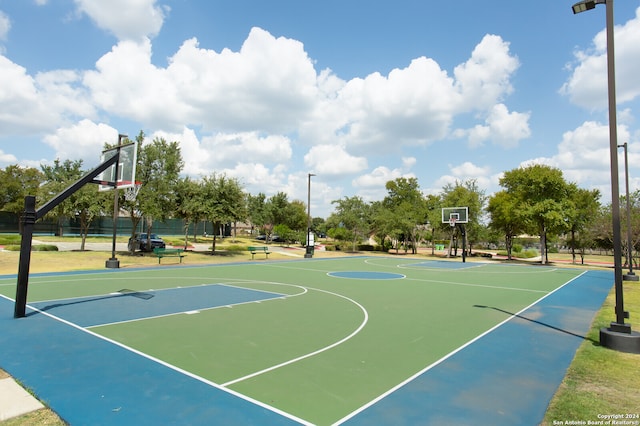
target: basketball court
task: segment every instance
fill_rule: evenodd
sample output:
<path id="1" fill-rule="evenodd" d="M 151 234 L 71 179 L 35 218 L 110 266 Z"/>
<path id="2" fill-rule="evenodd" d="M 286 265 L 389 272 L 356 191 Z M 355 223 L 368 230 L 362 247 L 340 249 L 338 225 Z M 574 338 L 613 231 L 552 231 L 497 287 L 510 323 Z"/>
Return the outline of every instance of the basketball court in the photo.
<path id="1" fill-rule="evenodd" d="M 13 319 L 16 276 L 0 277 L 0 366 L 31 390 L 70 424 L 408 424 L 539 424 L 579 345 L 585 340 L 591 321 L 613 285 L 611 272 L 488 263 L 439 261 L 385 256 L 361 257 L 256 262 L 209 266 L 186 266 L 31 275 L 26 317 Z"/>

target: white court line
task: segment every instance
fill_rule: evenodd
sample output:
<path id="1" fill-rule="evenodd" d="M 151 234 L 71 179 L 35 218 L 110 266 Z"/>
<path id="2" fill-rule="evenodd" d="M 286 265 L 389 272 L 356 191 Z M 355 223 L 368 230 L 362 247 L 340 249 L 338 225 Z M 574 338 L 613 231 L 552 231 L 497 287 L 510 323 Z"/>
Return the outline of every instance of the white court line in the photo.
<path id="1" fill-rule="evenodd" d="M 371 401 L 338 421 L 334 422 L 332 426 L 337 426 L 352 418 L 383 399 L 387 396 L 414 380 L 425 373 L 477 341 L 505 324 L 513 319 L 518 317 L 524 312 L 534 306 L 588 272 L 584 271 L 561 286 L 545 295 L 498 324 L 459 347 L 408 378 Z"/>
<path id="2" fill-rule="evenodd" d="M 181 368 L 171 364 L 140 351 L 79 326 L 68 321 L 27 305 L 28 308 L 39 313 L 64 324 L 121 348 L 171 369 L 184 375 L 192 378 L 219 390 L 223 391 L 227 393 L 264 408 L 270 411 L 307 426 L 313 426 L 313 424 L 307 421 L 258 400 L 252 398 L 215 383 Z M 8 300 L 13 300 L 1 294 L 0 296 Z"/>
<path id="3" fill-rule="evenodd" d="M 340 294 L 313 288 L 308 289 L 325 293 L 345 299 L 358 306 L 362 311 L 364 315 L 364 319 L 358 328 L 348 336 L 330 345 L 315 351 L 287 361 L 279 364 L 253 373 L 222 384 L 221 386 L 226 387 L 245 380 L 258 376 L 277 369 L 311 357 L 327 351 L 344 343 L 358 334 L 364 327 L 367 323 L 369 318 L 367 310 L 360 304 L 354 300 Z"/>

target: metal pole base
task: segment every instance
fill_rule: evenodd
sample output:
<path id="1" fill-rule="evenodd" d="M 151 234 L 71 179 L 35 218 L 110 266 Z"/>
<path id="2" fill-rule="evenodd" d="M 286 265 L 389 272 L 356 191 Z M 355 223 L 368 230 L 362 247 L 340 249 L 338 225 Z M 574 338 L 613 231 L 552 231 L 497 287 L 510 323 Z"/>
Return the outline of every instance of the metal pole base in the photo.
<path id="1" fill-rule="evenodd" d="M 623 280 L 628 281 L 639 281 L 640 279 L 640 277 L 631 272 L 628 273 L 623 275 Z"/>
<path id="2" fill-rule="evenodd" d="M 112 268 L 116 269 L 119 268 L 120 263 L 118 259 L 116 258 L 111 258 L 107 260 L 105 266 L 107 268 Z"/>
<path id="3" fill-rule="evenodd" d="M 628 332 L 614 331 L 613 328 L 600 328 L 600 344 L 604 347 L 622 352 L 637 354 L 640 354 L 640 333 L 631 330 L 630 326 L 623 324 L 618 324 L 612 323 L 611 326 L 628 326 Z"/>

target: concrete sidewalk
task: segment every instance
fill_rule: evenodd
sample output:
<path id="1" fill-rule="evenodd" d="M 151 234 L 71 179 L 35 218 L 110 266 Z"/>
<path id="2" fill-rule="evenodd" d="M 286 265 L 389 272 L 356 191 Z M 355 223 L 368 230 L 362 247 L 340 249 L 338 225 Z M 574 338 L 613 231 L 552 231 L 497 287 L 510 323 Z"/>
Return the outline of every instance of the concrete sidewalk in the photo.
<path id="1" fill-rule="evenodd" d="M 8 377 L 0 379 L 0 421 L 7 420 L 45 407 L 44 405 L 22 387 L 11 377 Z"/>

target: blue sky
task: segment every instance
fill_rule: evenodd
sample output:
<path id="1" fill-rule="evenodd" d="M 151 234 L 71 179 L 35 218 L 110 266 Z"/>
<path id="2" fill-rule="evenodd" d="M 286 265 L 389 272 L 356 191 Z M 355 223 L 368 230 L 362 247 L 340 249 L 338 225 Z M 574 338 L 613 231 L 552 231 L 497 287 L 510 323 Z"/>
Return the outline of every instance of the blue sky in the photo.
<path id="1" fill-rule="evenodd" d="M 116 142 L 118 132 L 134 136 L 142 129 L 150 139 L 157 137 L 180 142 L 187 174 L 195 178 L 217 172 L 238 178 L 248 192 L 272 195 L 279 191 L 306 202 L 308 173 L 312 173 L 312 216 L 326 216 L 334 209 L 330 201 L 357 194 L 369 202 L 385 197 L 385 182 L 401 177 L 416 177 L 424 193 L 438 193 L 446 183 L 475 179 L 488 196 L 499 189 L 501 173 L 536 161 L 562 169 L 567 179 L 585 188 L 600 188 L 603 202 L 610 201 L 610 182 L 606 71 L 605 6 L 573 16 L 570 1 L 542 0 L 538 2 L 400 0 L 393 2 L 327 0 L 320 2 L 289 0 L 224 2 L 215 0 L 0 0 L 0 168 L 12 164 L 36 167 L 61 159 L 81 159 L 87 169 L 97 165 L 104 142 Z M 629 142 L 631 190 L 640 188 L 640 103 L 640 0 L 622 0 L 615 3 L 619 143 Z"/>

